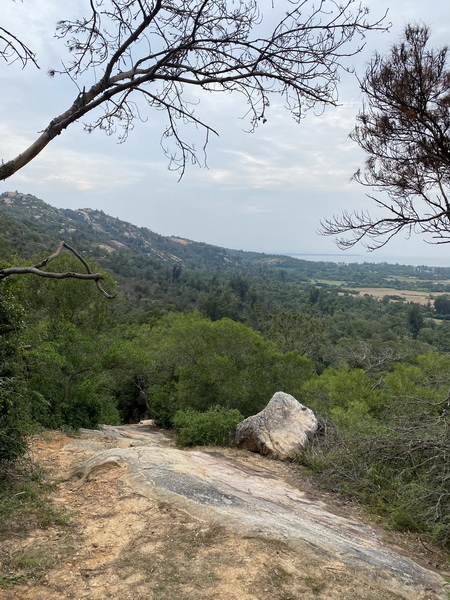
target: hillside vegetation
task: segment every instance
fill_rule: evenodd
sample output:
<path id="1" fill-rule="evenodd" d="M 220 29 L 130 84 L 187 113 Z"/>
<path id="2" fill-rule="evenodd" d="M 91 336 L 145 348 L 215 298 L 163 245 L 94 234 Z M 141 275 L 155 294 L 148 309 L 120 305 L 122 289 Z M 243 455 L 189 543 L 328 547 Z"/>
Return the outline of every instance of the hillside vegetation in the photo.
<path id="1" fill-rule="evenodd" d="M 327 485 L 359 498 L 396 528 L 417 532 L 446 548 L 450 547 L 450 357 L 450 296 L 450 269 L 381 264 L 343 265 L 303 261 L 288 257 L 230 250 L 174 237 L 165 237 L 90 209 L 74 211 L 56 209 L 30 195 L 10 192 L 0 195 L 0 267 L 31 263 L 51 253 L 62 238 L 89 259 L 94 270 L 107 273 L 106 287 L 119 291 L 115 300 L 105 300 L 90 281 L 53 281 L 32 276 L 10 277 L 0 281 L 0 460 L 8 464 L 25 453 L 27 435 L 37 428 L 75 428 L 135 421 L 148 416 L 164 427 L 181 427 L 180 439 L 209 442 L 209 431 L 214 428 L 220 440 L 227 440 L 236 415 L 248 416 L 262 409 L 275 391 L 284 390 L 312 408 L 321 420 L 321 436 L 298 460 L 320 474 Z M 421 291 L 430 297 L 426 304 L 405 302 L 397 292 L 404 289 Z M 75 257 L 62 255 L 51 267 L 66 271 L 79 269 Z M 392 293 L 377 298 L 357 288 L 389 288 Z"/>

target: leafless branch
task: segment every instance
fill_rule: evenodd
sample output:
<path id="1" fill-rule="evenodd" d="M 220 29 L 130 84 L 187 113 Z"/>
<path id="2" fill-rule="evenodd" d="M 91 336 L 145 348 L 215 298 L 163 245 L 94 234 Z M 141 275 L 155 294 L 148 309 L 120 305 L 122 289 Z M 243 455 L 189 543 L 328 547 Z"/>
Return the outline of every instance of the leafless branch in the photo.
<path id="1" fill-rule="evenodd" d="M 299 121 L 310 108 L 336 104 L 339 74 L 343 61 L 360 51 L 366 32 L 385 28 L 382 24 L 384 18 L 369 20 L 368 12 L 357 0 L 320 0 L 316 3 L 306 0 L 280 0 L 286 7 L 268 8 L 268 18 L 264 20 L 257 0 L 184 0 L 165 2 L 161 0 L 90 0 L 90 15 L 72 21 L 66 20 L 57 24 L 57 37 L 64 39 L 73 59 L 61 71 L 52 70 L 51 75 L 64 74 L 74 80 L 79 91 L 71 107 L 51 121 L 32 145 L 15 158 L 0 165 L 0 180 L 8 178 L 36 157 L 56 136 L 77 120 L 83 120 L 88 132 L 99 128 L 112 135 L 120 126 L 123 141 L 139 115 L 137 98 L 142 97 L 149 109 L 163 109 L 167 118 L 162 144 L 172 167 L 183 173 L 187 162 L 199 162 L 193 143 L 185 140 L 180 127 L 190 123 L 205 130 L 205 143 L 213 129 L 195 112 L 198 102 L 191 102 L 187 90 L 239 92 L 245 100 L 251 131 L 267 119 L 267 112 L 272 96 L 281 97 L 295 120 Z M 91 122 L 83 119 L 96 109 L 100 110 Z M 280 9 L 281 19 L 272 26 L 268 25 Z M 98 77 L 93 85 L 92 78 L 96 73 Z"/>
<path id="2" fill-rule="evenodd" d="M 0 280 L 12 275 L 33 274 L 42 277 L 57 279 L 63 279 L 70 278 L 95 281 L 97 287 L 104 296 L 109 299 L 113 299 L 116 295 L 112 295 L 105 291 L 100 282 L 105 276 L 101 273 L 93 273 L 89 265 L 79 252 L 65 242 L 61 241 L 56 251 L 52 254 L 33 266 L 17 267 L 12 267 L 0 269 Z M 69 251 L 82 263 L 86 270 L 86 273 L 72 272 L 51 272 L 41 270 L 51 262 L 58 258 L 64 249 Z"/>
<path id="3" fill-rule="evenodd" d="M 401 232 L 426 234 L 432 244 L 450 243 L 450 72 L 447 65 L 448 49 L 428 49 L 429 33 L 428 27 L 408 25 L 405 30 L 403 42 L 393 46 L 388 56 L 375 55 L 360 85 L 365 97 L 363 109 L 357 118 L 358 122 L 350 137 L 367 153 L 365 168 L 356 172 L 353 179 L 387 196 L 387 200 L 368 195 L 382 215 L 376 219 L 366 212 L 345 213 L 323 221 L 321 233 L 328 235 L 345 235 L 336 241 L 341 248 L 349 248 L 361 241 L 371 250 L 384 246 L 394 236 Z"/>
<path id="4" fill-rule="evenodd" d="M 35 55 L 26 44 L 11 32 L 0 26 L 0 56 L 7 64 L 11 64 L 17 61 L 21 62 L 23 69 L 28 62 L 32 62 L 38 69 L 39 67 Z"/>

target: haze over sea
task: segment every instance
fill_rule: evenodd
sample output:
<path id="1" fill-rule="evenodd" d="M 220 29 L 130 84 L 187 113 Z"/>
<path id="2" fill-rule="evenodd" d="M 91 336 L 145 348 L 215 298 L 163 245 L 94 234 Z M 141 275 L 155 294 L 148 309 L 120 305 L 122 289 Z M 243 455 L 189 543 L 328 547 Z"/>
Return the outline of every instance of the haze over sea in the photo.
<path id="1" fill-rule="evenodd" d="M 450 255 L 441 257 L 410 257 L 412 256 L 404 257 L 398 256 L 380 255 L 376 253 L 356 254 L 339 253 L 333 254 L 308 254 L 286 253 L 286 255 L 302 260 L 341 263 L 349 264 L 352 263 L 381 263 L 420 266 L 450 267 Z"/>

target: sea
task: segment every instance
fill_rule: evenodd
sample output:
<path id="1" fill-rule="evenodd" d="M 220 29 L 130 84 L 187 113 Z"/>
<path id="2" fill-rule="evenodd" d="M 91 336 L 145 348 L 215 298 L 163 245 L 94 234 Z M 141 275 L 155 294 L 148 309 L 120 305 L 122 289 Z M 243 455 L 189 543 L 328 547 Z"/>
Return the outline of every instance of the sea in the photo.
<path id="1" fill-rule="evenodd" d="M 358 263 L 385 263 L 395 265 L 428 266 L 445 267 L 450 267 L 450 251 L 448 256 L 437 257 L 415 256 L 409 256 L 405 257 L 399 256 L 380 255 L 376 253 L 360 254 L 339 253 L 333 254 L 309 254 L 289 253 L 283 254 L 300 260 L 331 262 L 343 264 Z"/>

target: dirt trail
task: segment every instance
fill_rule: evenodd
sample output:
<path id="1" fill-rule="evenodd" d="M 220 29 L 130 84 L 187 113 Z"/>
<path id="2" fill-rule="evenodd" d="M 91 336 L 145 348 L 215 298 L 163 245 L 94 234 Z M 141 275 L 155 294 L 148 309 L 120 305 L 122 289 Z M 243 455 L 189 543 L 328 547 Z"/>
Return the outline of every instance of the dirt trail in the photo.
<path id="1" fill-rule="evenodd" d="M 424 567 L 433 567 L 435 555 L 412 546 L 407 537 L 396 536 L 394 549 L 381 544 L 379 533 L 358 519 L 357 509 L 314 490 L 308 478 L 298 469 L 248 453 L 231 450 L 205 452 L 176 450 L 170 437 L 147 426 L 129 426 L 85 433 L 77 440 L 58 433 L 34 442 L 33 451 L 36 460 L 48 468 L 52 478 L 59 481 L 54 497 L 55 504 L 71 510 L 70 528 L 64 535 L 57 529 L 38 530 L 20 542 L 22 548 L 38 547 L 58 554 L 57 564 L 33 585 L 20 585 L 0 591 L 0 600 L 118 599 L 123 600 L 316 600 L 434 600 L 444 597 L 440 576 Z M 405 543 L 411 546 L 408 553 L 400 551 Z M 374 561 L 371 571 L 368 559 Z"/>

